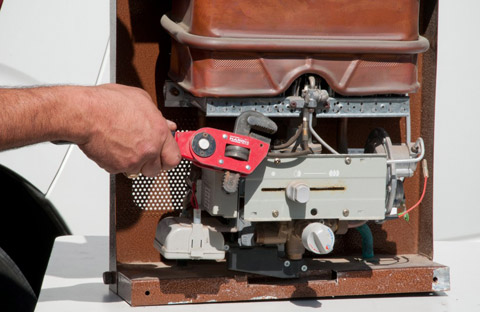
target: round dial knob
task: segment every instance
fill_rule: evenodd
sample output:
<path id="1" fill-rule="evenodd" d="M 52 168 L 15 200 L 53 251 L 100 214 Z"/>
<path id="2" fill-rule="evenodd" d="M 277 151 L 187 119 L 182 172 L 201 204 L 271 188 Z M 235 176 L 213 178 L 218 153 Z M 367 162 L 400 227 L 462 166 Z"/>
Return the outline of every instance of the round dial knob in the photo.
<path id="1" fill-rule="evenodd" d="M 326 254 L 330 253 L 333 249 L 335 238 L 333 231 L 327 226 L 323 224 L 316 222 L 317 223 L 312 223 L 305 227 L 302 233 L 302 242 L 305 248 L 310 251 L 317 254 Z"/>

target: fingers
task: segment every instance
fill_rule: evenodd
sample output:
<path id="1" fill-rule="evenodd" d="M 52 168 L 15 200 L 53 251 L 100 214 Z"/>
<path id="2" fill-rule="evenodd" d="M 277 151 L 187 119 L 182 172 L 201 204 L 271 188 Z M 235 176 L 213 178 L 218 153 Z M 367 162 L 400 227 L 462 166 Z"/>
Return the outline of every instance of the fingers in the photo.
<path id="1" fill-rule="evenodd" d="M 166 131 L 162 131 L 162 133 L 157 134 L 162 137 L 159 138 L 163 143 L 157 153 L 153 158 L 147 160 L 143 165 L 141 172 L 143 175 L 151 177 L 157 176 L 161 170 L 169 170 L 177 166 L 181 160 L 180 152 L 177 144 L 173 136 L 171 136 L 170 132 L 176 130 L 176 124 L 166 119 L 166 125 L 170 131 Z"/>
<path id="2" fill-rule="evenodd" d="M 162 169 L 162 163 L 160 157 L 155 157 L 155 158 L 146 162 L 143 166 L 141 170 L 141 173 L 145 176 L 150 177 L 154 177 L 158 175 Z"/>
<path id="3" fill-rule="evenodd" d="M 164 170 L 168 170 L 173 168 L 179 164 L 182 158 L 177 144 L 173 136 L 169 135 L 167 135 L 163 146 L 162 149 L 160 157 L 161 157 L 162 167 Z"/>

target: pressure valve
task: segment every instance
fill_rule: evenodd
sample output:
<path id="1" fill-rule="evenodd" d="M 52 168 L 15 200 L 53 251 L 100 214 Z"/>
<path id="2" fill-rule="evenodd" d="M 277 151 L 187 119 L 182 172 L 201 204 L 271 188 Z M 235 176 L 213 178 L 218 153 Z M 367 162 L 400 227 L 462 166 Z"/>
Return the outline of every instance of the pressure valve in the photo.
<path id="1" fill-rule="evenodd" d="M 321 223 L 316 222 L 310 224 L 306 227 L 304 229 L 302 233 L 302 242 L 305 248 L 310 251 L 317 254 L 326 254 L 330 253 L 333 249 L 335 238 L 333 231 L 327 226 Z"/>

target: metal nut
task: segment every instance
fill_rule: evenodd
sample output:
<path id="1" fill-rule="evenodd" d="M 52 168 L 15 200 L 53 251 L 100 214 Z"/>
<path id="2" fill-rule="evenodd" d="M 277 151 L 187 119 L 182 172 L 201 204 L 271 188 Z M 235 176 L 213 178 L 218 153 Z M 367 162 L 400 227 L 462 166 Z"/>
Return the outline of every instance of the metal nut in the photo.
<path id="1" fill-rule="evenodd" d="M 348 165 L 350 165 L 352 161 L 353 160 L 349 157 L 346 157 L 345 159 L 345 163 Z"/>
<path id="2" fill-rule="evenodd" d="M 344 217 L 348 217 L 349 215 L 349 210 L 348 209 L 344 209 L 343 211 L 343 215 Z"/>
<path id="3" fill-rule="evenodd" d="M 272 212 L 272 216 L 275 218 L 277 218 L 279 215 L 279 211 L 277 210 L 273 210 Z"/>

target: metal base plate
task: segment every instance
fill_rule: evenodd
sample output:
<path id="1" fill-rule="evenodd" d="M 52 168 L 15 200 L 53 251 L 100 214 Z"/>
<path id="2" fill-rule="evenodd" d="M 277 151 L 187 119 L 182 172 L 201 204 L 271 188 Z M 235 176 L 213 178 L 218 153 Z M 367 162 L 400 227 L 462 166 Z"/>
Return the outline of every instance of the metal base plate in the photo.
<path id="1" fill-rule="evenodd" d="M 190 261 L 186 266 L 178 266 L 173 262 L 166 264 L 161 262 L 144 264 L 118 264 L 118 294 L 130 304 L 136 306 L 212 302 L 222 302 L 302 298 L 410 293 L 442 291 L 450 290 L 448 267 L 435 263 L 420 255 L 398 255 L 396 256 L 380 256 L 376 264 L 364 262 L 352 257 L 342 258 L 306 259 L 309 270 L 297 279 L 281 279 L 229 271 L 225 262 L 210 262 Z"/>

